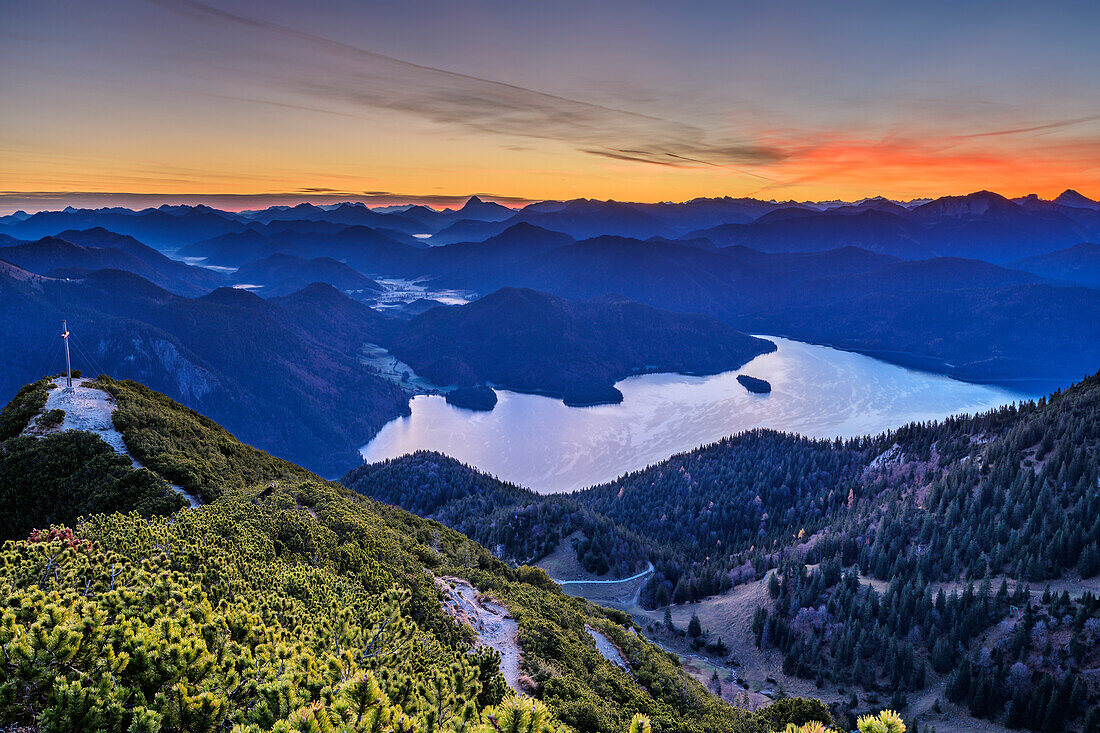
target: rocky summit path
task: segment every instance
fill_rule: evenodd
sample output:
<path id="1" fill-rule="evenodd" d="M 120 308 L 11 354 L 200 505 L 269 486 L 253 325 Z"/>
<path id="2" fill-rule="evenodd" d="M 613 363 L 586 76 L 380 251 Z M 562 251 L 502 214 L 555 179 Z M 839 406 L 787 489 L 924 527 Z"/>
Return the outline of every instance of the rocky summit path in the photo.
<path id="1" fill-rule="evenodd" d="M 113 425 L 113 412 L 118 406 L 112 396 L 102 390 L 87 386 L 88 378 L 75 378 L 71 389 L 64 387 L 64 378 L 58 378 L 51 387 L 43 412 L 58 409 L 64 411 L 64 419 L 61 424 L 44 430 L 38 427 L 34 418 L 24 431 L 24 435 L 41 436 L 68 430 L 77 430 L 95 433 L 118 453 L 129 458 L 134 468 L 143 468 L 142 464 L 129 453 L 122 436 Z M 187 492 L 180 486 L 170 483 L 171 488 L 186 498 L 192 507 L 200 506 L 200 500 Z"/>
<path id="2" fill-rule="evenodd" d="M 468 625 L 476 633 L 479 644 L 496 650 L 501 656 L 500 670 L 508 686 L 519 694 L 528 694 L 520 685 L 520 665 L 522 650 L 518 642 L 518 623 L 504 607 L 479 593 L 467 580 L 449 577 L 435 580 L 445 594 L 444 610 L 459 622 Z"/>

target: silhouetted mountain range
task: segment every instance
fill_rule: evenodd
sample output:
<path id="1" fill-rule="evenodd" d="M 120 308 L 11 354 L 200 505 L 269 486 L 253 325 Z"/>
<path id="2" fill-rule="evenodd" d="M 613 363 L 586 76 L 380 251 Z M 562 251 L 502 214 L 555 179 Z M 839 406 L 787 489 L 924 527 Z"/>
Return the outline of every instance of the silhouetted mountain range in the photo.
<path id="1" fill-rule="evenodd" d="M 162 250 L 172 250 L 191 243 L 243 228 L 243 224 L 231 214 L 202 206 L 190 207 L 165 207 L 135 211 L 120 208 L 91 210 L 79 209 L 39 212 L 25 219 L 12 222 L 0 220 L 0 232 L 22 239 L 36 239 L 72 229 L 82 230 L 100 227 L 110 231 L 131 236 L 146 244 Z"/>
<path id="2" fill-rule="evenodd" d="M 238 269 L 231 277 L 238 283 L 257 286 L 257 293 L 266 297 L 284 295 L 298 291 L 313 283 L 326 283 L 342 291 L 371 294 L 383 291 L 380 285 L 351 267 L 329 257 L 305 258 L 277 253 L 263 259 L 247 263 Z"/>
<path id="3" fill-rule="evenodd" d="M 1100 288 L 1100 244 L 1083 243 L 1065 249 L 1016 261 L 1010 264 L 1014 268 L 1052 279 L 1080 283 Z"/>
<path id="4" fill-rule="evenodd" d="M 71 230 L 63 231 L 55 237 L 45 237 L 37 241 L 7 246 L 0 242 L 0 258 L 39 274 L 51 274 L 62 277 L 80 277 L 94 270 L 110 268 L 133 272 L 174 293 L 193 296 L 207 292 L 221 284 L 221 279 L 211 271 L 193 267 L 169 258 L 129 236 L 116 234 L 100 228 L 81 231 Z"/>
<path id="5" fill-rule="evenodd" d="M 1091 210 L 1060 208 L 1028 208 L 996 194 L 984 191 L 966 196 L 945 197 L 908 210 L 896 205 L 841 207 L 821 212 L 803 208 L 787 208 L 771 212 L 748 224 L 730 224 L 692 232 L 691 236 L 708 238 L 719 246 L 742 245 L 769 252 L 815 251 L 845 246 L 855 246 L 908 259 L 949 256 L 976 258 L 994 262 L 1005 262 L 1054 250 L 1084 241 L 1095 235 L 1100 222 Z"/>
<path id="6" fill-rule="evenodd" d="M 0 232 L 24 240 L 54 235 L 64 230 L 98 227 L 133 236 L 155 248 L 172 250 L 229 233 L 252 231 L 266 235 L 285 231 L 331 233 L 348 226 L 369 227 L 390 238 L 410 245 L 419 242 L 411 236 L 432 234 L 431 245 L 483 240 L 501 233 L 514 224 L 527 223 L 582 239 L 606 234 L 636 238 L 700 236 L 712 237 L 719 246 L 742 244 L 769 251 L 804 251 L 856 246 L 914 259 L 941 256 L 977 257 L 1002 262 L 1055 250 L 1100 236 L 1100 204 L 1069 189 L 1051 202 L 1032 196 L 1012 201 L 988 191 L 910 203 L 893 202 L 879 197 L 856 202 L 784 202 L 726 198 L 703 198 L 680 203 L 645 204 L 582 199 L 533 203 L 516 210 L 472 196 L 460 209 L 440 211 L 419 205 L 399 210 L 375 211 L 360 203 L 320 206 L 307 203 L 239 213 L 219 211 L 205 206 L 166 206 L 138 211 L 119 208 L 91 210 L 77 209 L 0 217 Z M 778 227 L 779 221 L 806 218 L 810 221 Z M 851 221 L 847 217 L 881 214 Z"/>
<path id="7" fill-rule="evenodd" d="M 319 256 L 331 257 L 347 264 L 364 273 L 381 273 L 409 267 L 420 259 L 424 245 L 401 242 L 368 227 L 355 225 L 333 233 L 283 231 L 267 236 L 251 230 L 229 233 L 184 247 L 180 251 L 180 256 L 205 258 L 204 264 L 234 267 L 278 253 L 289 254 L 308 259 Z"/>
<path id="8" fill-rule="evenodd" d="M 656 308 L 711 316 L 740 331 L 775 333 L 878 354 L 888 359 L 980 381 L 1043 378 L 1059 363 L 1074 377 L 1100 359 L 1087 324 L 1096 320 L 1095 293 L 1067 286 L 1096 284 L 1089 242 L 1100 223 L 1100 205 L 1070 190 L 1051 202 L 1031 195 L 1014 201 L 986 191 L 906 204 L 878 198 L 855 202 L 767 202 L 748 199 L 699 199 L 683 203 L 637 204 L 585 200 L 539 202 L 515 211 L 474 197 L 458 210 L 438 211 L 421 206 L 376 212 L 363 205 L 273 207 L 259 212 L 222 213 L 206 207 L 164 207 L 136 212 L 123 209 L 75 210 L 0 218 L 0 238 L 36 231 L 74 241 L 16 245 L 7 256 L 34 271 L 78 278 L 103 267 L 127 269 L 180 294 L 197 295 L 221 284 L 262 284 L 265 295 L 287 294 L 317 279 L 345 291 L 367 291 L 370 276 L 429 279 L 431 286 L 454 287 L 485 294 L 506 287 L 526 288 L 586 301 L 612 292 Z M 157 246 L 182 245 L 179 253 L 224 268 L 244 267 L 243 274 L 220 275 L 167 260 L 131 237 L 99 228 L 83 234 L 69 233 L 73 221 L 100 220 L 155 236 Z M 1040 322 L 1069 330 L 1065 339 L 1038 332 Z M 434 233 L 431 247 L 410 234 Z M 409 314 L 431 307 L 430 293 Z M 1021 320 L 1006 326 L 1009 312 Z"/>
<path id="9" fill-rule="evenodd" d="M 1100 321 L 1100 290 L 1044 286 L 1039 276 L 978 261 L 951 257 L 909 262 L 855 248 L 803 253 L 765 253 L 740 246 L 711 250 L 664 241 L 600 237 L 550 249 L 518 262 L 506 264 L 488 257 L 460 271 L 441 269 L 441 282 L 482 292 L 508 285 L 532 288 L 575 299 L 595 298 L 610 291 L 659 308 L 711 315 L 741 331 L 773 334 L 874 353 L 885 359 L 979 381 L 1051 378 L 1066 384 L 1100 363 L 1100 345 L 1088 343 L 1095 322 Z M 439 261 L 446 260 L 445 247 L 429 252 Z"/>
<path id="10" fill-rule="evenodd" d="M 630 204 L 609 201 L 605 202 L 580 199 L 563 203 L 549 210 L 527 207 L 505 220 L 489 222 L 464 219 L 456 222 L 443 229 L 432 237 L 433 245 L 482 240 L 494 236 L 519 223 L 524 223 L 555 231 L 559 231 L 575 238 L 584 238 L 606 234 L 646 238 L 653 236 L 669 236 L 674 231 L 658 218 Z"/>

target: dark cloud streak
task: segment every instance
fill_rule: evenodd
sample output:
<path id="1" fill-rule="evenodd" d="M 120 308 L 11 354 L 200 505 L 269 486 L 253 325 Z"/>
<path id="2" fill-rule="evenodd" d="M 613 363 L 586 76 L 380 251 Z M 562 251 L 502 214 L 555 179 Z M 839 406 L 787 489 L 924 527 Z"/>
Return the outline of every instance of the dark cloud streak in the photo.
<path id="1" fill-rule="evenodd" d="M 652 157 L 644 153 L 630 153 L 619 151 L 595 149 L 587 149 L 582 151 L 592 155 L 604 157 L 616 160 L 644 163 L 661 166 L 677 168 L 684 168 L 689 166 L 673 161 L 663 160 Z"/>
<path id="2" fill-rule="evenodd" d="M 1034 132 L 1044 132 L 1063 128 L 1094 121 L 1100 120 L 1100 115 L 1087 116 L 1027 127 L 968 134 L 957 135 L 958 138 L 975 138 L 1018 135 Z"/>

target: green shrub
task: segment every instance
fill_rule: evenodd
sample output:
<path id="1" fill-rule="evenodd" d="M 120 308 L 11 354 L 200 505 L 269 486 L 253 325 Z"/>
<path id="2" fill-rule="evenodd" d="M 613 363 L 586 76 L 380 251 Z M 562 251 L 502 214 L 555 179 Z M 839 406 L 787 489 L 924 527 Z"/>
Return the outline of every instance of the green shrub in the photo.
<path id="1" fill-rule="evenodd" d="M 311 472 L 242 443 L 211 420 L 138 383 L 101 376 L 93 385 L 115 396 L 118 406 L 113 415 L 114 426 L 123 434 L 127 447 L 144 465 L 208 502 L 215 500 L 227 489 L 239 489 L 255 483 L 292 478 L 316 478 Z"/>
<path id="2" fill-rule="evenodd" d="M 52 383 L 49 378 L 44 378 L 20 389 L 12 400 L 8 403 L 0 414 L 0 442 L 10 439 L 20 434 L 27 426 L 32 418 L 45 406 Z"/>
<path id="3" fill-rule="evenodd" d="M 102 512 L 135 511 L 146 516 L 169 514 L 188 503 L 170 488 L 165 481 L 148 470 L 135 470 L 127 457 L 118 454 L 98 436 L 89 432 L 67 431 L 40 438 L 18 437 L 4 443 L 0 461 L 0 540 L 26 537 L 31 530 L 57 523 L 74 524 L 79 517 Z"/>
<path id="4" fill-rule="evenodd" d="M 59 426 L 64 422 L 65 416 L 64 410 L 58 409 L 53 409 L 45 412 L 39 416 L 36 422 L 39 427 L 46 429 L 50 429 Z"/>
<path id="5" fill-rule="evenodd" d="M 786 698 L 775 702 L 761 709 L 758 713 L 768 724 L 772 730 L 780 731 L 791 725 L 800 726 L 807 723 L 818 722 L 827 725 L 834 725 L 835 721 L 828 707 L 820 701 L 801 698 Z"/>

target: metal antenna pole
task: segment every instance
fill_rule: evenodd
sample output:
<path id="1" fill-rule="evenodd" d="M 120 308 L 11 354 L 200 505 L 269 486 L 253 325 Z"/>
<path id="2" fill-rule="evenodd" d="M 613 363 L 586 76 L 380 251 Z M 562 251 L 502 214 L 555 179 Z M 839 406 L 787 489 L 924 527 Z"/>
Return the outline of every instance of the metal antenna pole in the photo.
<path id="1" fill-rule="evenodd" d="M 72 388 L 71 366 L 69 347 L 69 332 L 67 326 L 67 320 L 63 320 L 63 331 L 62 336 L 65 346 L 66 366 L 67 386 L 68 390 Z"/>

